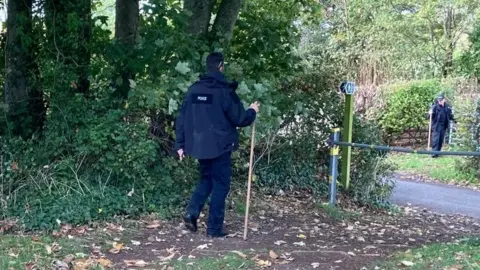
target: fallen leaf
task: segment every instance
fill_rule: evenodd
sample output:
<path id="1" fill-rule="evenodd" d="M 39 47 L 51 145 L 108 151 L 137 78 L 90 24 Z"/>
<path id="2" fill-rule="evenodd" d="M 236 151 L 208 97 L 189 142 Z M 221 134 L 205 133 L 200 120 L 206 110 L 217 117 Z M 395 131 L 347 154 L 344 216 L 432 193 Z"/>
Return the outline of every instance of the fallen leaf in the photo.
<path id="1" fill-rule="evenodd" d="M 401 264 L 405 266 L 412 266 L 415 264 L 413 262 L 409 261 L 401 261 Z"/>
<path id="2" fill-rule="evenodd" d="M 8 255 L 11 257 L 18 258 L 20 253 L 18 250 L 14 250 L 10 249 Z"/>
<path id="3" fill-rule="evenodd" d="M 314 268 L 316 268 L 320 267 L 320 263 L 315 263 L 317 262 L 313 263 L 310 265 Z"/>
<path id="4" fill-rule="evenodd" d="M 269 267 L 273 264 L 269 261 L 265 260 L 257 260 L 256 263 L 259 267 L 264 268 Z"/>
<path id="5" fill-rule="evenodd" d="M 97 262 L 85 259 L 80 259 L 82 260 L 75 260 L 73 263 L 74 267 L 72 268 L 75 270 L 83 270 L 88 269 L 94 264 Z"/>
<path id="6" fill-rule="evenodd" d="M 108 225 L 108 230 L 114 231 L 117 232 L 123 232 L 124 230 L 124 229 L 121 225 L 117 225 L 110 223 Z"/>
<path id="7" fill-rule="evenodd" d="M 161 225 L 160 221 L 156 220 L 154 221 L 145 227 L 148 229 L 156 229 L 160 227 Z"/>
<path id="8" fill-rule="evenodd" d="M 275 260 L 279 258 L 279 255 L 274 252 L 275 251 L 271 250 L 269 252 L 270 259 L 271 258 Z"/>
<path id="9" fill-rule="evenodd" d="M 303 234 L 301 234 L 297 236 L 298 238 L 302 239 L 306 239 L 307 237 Z"/>
<path id="10" fill-rule="evenodd" d="M 63 262 L 67 263 L 68 264 L 72 263 L 75 259 L 75 256 L 72 254 L 70 254 L 66 256 L 63 260 Z"/>
<path id="11" fill-rule="evenodd" d="M 131 240 L 131 243 L 136 246 L 142 245 L 141 244 L 141 242 L 139 241 Z"/>
<path id="12" fill-rule="evenodd" d="M 246 258 L 248 258 L 246 257 L 248 256 L 243 253 L 239 251 L 231 251 L 231 253 L 237 254 L 239 256 L 245 259 Z"/>
<path id="13" fill-rule="evenodd" d="M 35 263 L 31 262 L 27 263 L 25 265 L 25 270 L 33 270 L 37 269 Z"/>
<path id="14" fill-rule="evenodd" d="M 114 243 L 114 247 L 108 251 L 113 254 L 118 254 L 121 250 L 123 246 L 123 244 L 121 243 Z"/>
<path id="15" fill-rule="evenodd" d="M 52 247 L 49 245 L 45 245 L 45 248 L 48 255 L 52 254 Z"/>
<path id="16" fill-rule="evenodd" d="M 99 258 L 101 259 L 97 259 L 97 263 L 104 267 L 105 267 L 109 268 L 113 266 L 112 260 L 111 262 L 110 260 L 103 258 Z"/>
<path id="17" fill-rule="evenodd" d="M 174 252 L 169 252 L 169 255 L 167 256 L 159 256 L 160 261 L 164 262 L 167 261 L 172 260 L 174 258 L 175 254 Z"/>
<path id="18" fill-rule="evenodd" d="M 148 265 L 148 263 L 142 260 L 124 260 L 124 264 L 125 263 L 127 267 L 144 267 Z"/>
<path id="19" fill-rule="evenodd" d="M 56 261 L 54 262 L 55 268 L 55 269 L 60 270 L 67 270 L 69 269 L 69 265 L 66 263 L 62 261 Z"/>
<path id="20" fill-rule="evenodd" d="M 301 242 L 297 242 L 293 243 L 293 245 L 298 246 L 306 246 L 306 245 L 302 240 Z"/>
<path id="21" fill-rule="evenodd" d="M 286 244 L 286 242 L 281 240 L 277 241 L 275 241 L 274 244 L 279 246 L 285 244 Z"/>
<path id="22" fill-rule="evenodd" d="M 208 244 L 205 244 L 198 246 L 196 249 L 202 250 L 208 248 Z"/>

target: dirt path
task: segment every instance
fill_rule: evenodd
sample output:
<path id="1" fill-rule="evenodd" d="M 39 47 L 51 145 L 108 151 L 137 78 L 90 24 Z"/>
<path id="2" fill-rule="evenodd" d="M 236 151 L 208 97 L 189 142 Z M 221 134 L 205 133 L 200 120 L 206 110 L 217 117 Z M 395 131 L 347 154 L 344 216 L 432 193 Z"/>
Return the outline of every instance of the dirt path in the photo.
<path id="1" fill-rule="evenodd" d="M 107 258 L 115 263 L 115 269 L 126 269 L 125 260 L 142 260 L 148 263 L 148 269 L 168 269 L 177 262 L 188 260 L 189 269 L 199 269 L 198 262 L 203 258 L 221 258 L 227 255 L 242 256 L 255 262 L 255 268 L 261 268 L 271 264 L 271 269 L 362 269 L 373 266 L 375 262 L 383 259 L 394 251 L 407 249 L 427 243 L 439 241 L 450 241 L 462 237 L 480 234 L 480 225 L 470 218 L 438 215 L 418 208 L 402 208 L 401 213 L 363 213 L 359 214 L 334 211 L 319 207 L 308 197 L 298 198 L 286 197 L 270 198 L 253 206 L 248 242 L 242 240 L 243 217 L 233 212 L 229 212 L 227 228 L 234 235 L 226 239 L 209 239 L 204 236 L 205 231 L 202 225 L 201 233 L 193 234 L 186 232 L 180 222 L 160 223 L 158 228 L 147 229 L 149 221 L 140 226 L 139 232 L 130 238 L 136 245 L 128 244 L 117 254 L 106 253 Z M 234 269 L 246 269 L 241 266 Z M 232 269 L 226 266 L 221 269 Z"/>

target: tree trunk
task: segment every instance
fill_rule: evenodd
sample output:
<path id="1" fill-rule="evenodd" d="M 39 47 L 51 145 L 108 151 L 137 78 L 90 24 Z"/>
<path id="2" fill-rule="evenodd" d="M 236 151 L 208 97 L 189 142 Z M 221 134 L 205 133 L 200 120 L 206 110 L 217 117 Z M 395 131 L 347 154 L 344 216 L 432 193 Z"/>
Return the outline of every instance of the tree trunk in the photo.
<path id="1" fill-rule="evenodd" d="M 223 0 L 220 5 L 212 30 L 212 36 L 214 41 L 219 41 L 222 45 L 228 44 L 232 37 L 234 28 L 243 2 L 243 0 Z"/>
<path id="2" fill-rule="evenodd" d="M 8 0 L 7 21 L 6 59 L 5 90 L 5 102 L 9 107 L 10 114 L 16 114 L 20 113 L 22 103 L 25 103 L 28 99 L 28 47 L 26 44 L 22 44 L 22 35 L 27 34 L 31 28 L 31 16 L 32 0 L 22 1 L 24 0 Z"/>
<path id="3" fill-rule="evenodd" d="M 5 102 L 8 106 L 8 118 L 9 128 L 12 135 L 18 135 L 27 138 L 40 129 L 43 125 L 45 114 L 45 108 L 43 98 L 43 93 L 35 85 L 33 77 L 38 71 L 33 55 L 33 49 L 34 47 L 32 35 L 32 0 L 9 0 L 7 7 L 7 35 L 5 57 Z"/>
<path id="4" fill-rule="evenodd" d="M 117 91 L 121 97 L 126 98 L 128 97 L 128 93 L 130 89 L 130 80 L 133 80 L 135 76 L 135 72 L 131 66 L 135 46 L 137 42 L 139 18 L 139 0 L 116 0 L 116 10 L 115 33 L 115 38 L 124 52 L 125 57 L 124 59 L 117 68 L 122 80 L 122 83 Z"/>
<path id="5" fill-rule="evenodd" d="M 190 13 L 191 13 L 188 22 L 188 30 L 190 34 L 194 36 L 203 38 L 207 36 L 208 30 L 210 23 L 211 16 L 213 8 L 217 0 L 184 0 L 184 9 Z"/>

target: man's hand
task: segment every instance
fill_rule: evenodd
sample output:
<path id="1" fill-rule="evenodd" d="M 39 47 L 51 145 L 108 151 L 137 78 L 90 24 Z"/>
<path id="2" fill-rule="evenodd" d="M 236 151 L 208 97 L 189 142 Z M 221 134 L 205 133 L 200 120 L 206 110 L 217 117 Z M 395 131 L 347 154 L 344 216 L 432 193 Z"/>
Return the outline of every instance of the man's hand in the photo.
<path id="1" fill-rule="evenodd" d="M 255 102 L 251 104 L 249 108 L 253 109 L 257 113 L 259 112 L 259 108 L 260 104 L 256 101 Z"/>
<path id="2" fill-rule="evenodd" d="M 433 114 L 433 111 L 431 110 L 429 110 L 428 114 L 431 115 Z"/>
<path id="3" fill-rule="evenodd" d="M 179 156 L 180 161 L 182 161 L 184 158 L 185 157 L 183 149 L 179 149 L 177 152 L 177 153 Z"/>

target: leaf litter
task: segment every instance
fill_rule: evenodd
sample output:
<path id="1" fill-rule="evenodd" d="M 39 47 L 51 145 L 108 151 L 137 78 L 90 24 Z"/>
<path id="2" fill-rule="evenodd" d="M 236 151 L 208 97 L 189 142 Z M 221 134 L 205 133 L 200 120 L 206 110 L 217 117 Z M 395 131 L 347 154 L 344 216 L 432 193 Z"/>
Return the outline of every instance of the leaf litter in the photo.
<path id="1" fill-rule="evenodd" d="M 455 238 L 480 232 L 480 226 L 476 221 L 465 217 L 440 215 L 415 207 L 405 207 L 396 213 L 363 211 L 361 215 L 340 220 L 330 217 L 328 213 L 322 210 L 311 197 L 293 197 L 285 195 L 280 197 L 268 197 L 255 201 L 252 208 L 251 226 L 256 230 L 249 230 L 249 240 L 245 242 L 239 237 L 223 239 L 209 239 L 204 236 L 204 228 L 197 234 L 185 233 L 184 228 L 176 223 L 155 220 L 142 223 L 144 230 L 127 240 L 132 245 L 129 250 L 117 240 L 111 243 L 111 247 L 106 254 L 102 253 L 101 243 L 91 243 L 90 253 L 83 256 L 73 256 L 57 262 L 60 268 L 72 264 L 76 270 L 87 269 L 93 265 L 109 268 L 119 266 L 143 268 L 158 263 L 168 267 L 177 254 L 180 262 L 188 258 L 187 264 L 192 265 L 194 260 L 231 253 L 246 261 L 251 253 L 257 254 L 250 258 L 258 268 L 268 268 L 274 265 L 276 269 L 317 268 L 326 268 L 335 267 L 343 269 L 353 269 L 353 260 L 358 265 L 367 266 L 374 260 L 385 257 L 396 250 L 441 241 L 450 241 Z M 94 229 L 85 227 L 73 227 L 67 224 L 63 224 L 56 237 L 80 236 L 89 235 Z M 233 211 L 228 213 L 227 226 L 232 236 L 240 235 L 243 230 L 242 216 Z M 125 230 L 122 224 L 107 223 L 105 228 L 96 229 L 108 236 L 112 234 L 123 235 Z M 62 248 L 55 243 L 45 246 L 45 252 L 52 256 Z M 13 257 L 18 256 L 18 251 L 10 250 L 9 256 Z M 35 263 L 26 264 L 26 269 L 35 269 Z M 408 267 L 414 261 L 402 261 L 403 266 Z M 262 220 L 254 211 L 262 211 Z M 165 254 L 158 254 L 158 250 L 165 250 Z M 463 254 L 456 254 L 460 259 Z"/>

